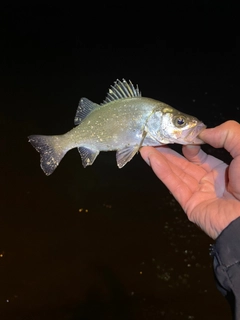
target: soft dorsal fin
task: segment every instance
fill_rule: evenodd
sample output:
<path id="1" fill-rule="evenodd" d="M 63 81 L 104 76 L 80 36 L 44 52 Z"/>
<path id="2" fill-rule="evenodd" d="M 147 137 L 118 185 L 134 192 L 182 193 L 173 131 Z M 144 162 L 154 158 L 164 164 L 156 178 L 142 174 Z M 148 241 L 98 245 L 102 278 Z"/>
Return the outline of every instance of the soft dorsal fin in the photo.
<path id="1" fill-rule="evenodd" d="M 124 78 L 121 82 L 118 78 L 111 87 L 110 87 L 106 97 L 102 104 L 102 105 L 108 103 L 112 101 L 126 98 L 141 97 L 141 93 L 139 90 L 138 86 L 136 84 L 136 88 L 135 88 L 130 80 L 129 79 L 129 84 Z"/>
<path id="2" fill-rule="evenodd" d="M 79 125 L 84 118 L 88 115 L 95 109 L 99 107 L 99 105 L 93 102 L 86 98 L 81 98 L 81 99 L 78 106 L 74 120 L 74 124 L 77 125 Z"/>

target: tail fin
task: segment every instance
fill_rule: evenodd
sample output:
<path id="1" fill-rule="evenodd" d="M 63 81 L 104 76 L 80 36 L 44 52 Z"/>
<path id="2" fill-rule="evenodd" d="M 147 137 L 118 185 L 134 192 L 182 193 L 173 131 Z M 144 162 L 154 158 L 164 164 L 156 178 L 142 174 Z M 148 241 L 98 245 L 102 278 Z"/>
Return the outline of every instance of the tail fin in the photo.
<path id="1" fill-rule="evenodd" d="M 59 164 L 62 159 L 67 151 L 61 145 L 61 136 L 50 136 L 36 135 L 32 135 L 28 137 L 29 141 L 32 145 L 40 154 L 40 165 L 45 174 L 48 175 L 52 174 L 53 172 Z"/>

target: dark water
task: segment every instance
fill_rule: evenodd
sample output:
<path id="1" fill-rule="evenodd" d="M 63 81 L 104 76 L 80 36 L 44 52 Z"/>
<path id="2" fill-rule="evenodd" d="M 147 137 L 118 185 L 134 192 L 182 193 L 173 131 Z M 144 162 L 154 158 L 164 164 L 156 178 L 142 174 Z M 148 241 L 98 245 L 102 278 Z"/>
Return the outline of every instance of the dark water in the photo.
<path id="1" fill-rule="evenodd" d="M 80 97 L 85 96 L 97 103 L 103 100 L 109 86 L 117 78 L 131 79 L 133 83 L 138 83 L 143 95 L 163 101 L 187 113 L 193 114 L 204 121 L 209 127 L 217 125 L 229 119 L 240 121 L 239 88 L 239 44 L 233 35 L 217 34 L 215 38 L 207 37 L 205 42 L 195 38 L 193 42 L 180 42 L 178 36 L 172 39 L 160 33 L 154 40 L 142 41 L 141 34 L 132 42 L 122 43 L 110 41 L 110 35 L 104 34 L 99 37 L 99 30 L 87 37 L 84 21 L 77 25 L 78 15 L 73 10 L 50 6 L 45 9 L 19 6 L 14 8 L 6 7 L 2 14 L 3 57 L 1 71 L 1 178 L 0 245 L 0 319 L 34 320 L 63 319 L 73 320 L 108 319 L 231 319 L 228 304 L 216 289 L 208 249 L 212 240 L 186 219 L 185 215 L 172 196 L 138 154 L 126 167 L 120 170 L 116 166 L 115 153 L 101 153 L 93 166 L 83 169 L 77 149 L 68 153 L 52 176 L 46 178 L 39 166 L 39 154 L 26 142 L 29 134 L 57 134 L 65 132 L 73 127 L 73 120 Z M 228 162 L 229 156 L 222 150 L 214 150 L 206 145 L 205 150 Z"/>

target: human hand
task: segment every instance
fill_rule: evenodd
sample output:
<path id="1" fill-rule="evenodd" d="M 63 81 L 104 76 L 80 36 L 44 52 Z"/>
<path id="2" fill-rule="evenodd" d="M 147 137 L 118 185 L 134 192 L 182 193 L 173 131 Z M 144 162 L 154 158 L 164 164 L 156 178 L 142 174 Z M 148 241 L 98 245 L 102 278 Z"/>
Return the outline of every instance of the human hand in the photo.
<path id="1" fill-rule="evenodd" d="M 184 157 L 168 147 L 160 147 L 156 148 L 150 147 L 142 147 L 140 151 L 143 158 L 152 168 L 155 173 L 167 187 L 186 213 L 190 221 L 194 222 L 212 238 L 215 239 L 231 221 L 240 216 L 240 124 L 234 121 L 228 121 L 214 128 L 204 130 L 199 136 L 205 142 L 216 148 L 225 148 L 231 155 L 233 159 L 229 166 L 222 161 L 210 155 L 207 155 L 199 146 L 189 145 L 183 146 L 182 150 L 185 157 Z"/>

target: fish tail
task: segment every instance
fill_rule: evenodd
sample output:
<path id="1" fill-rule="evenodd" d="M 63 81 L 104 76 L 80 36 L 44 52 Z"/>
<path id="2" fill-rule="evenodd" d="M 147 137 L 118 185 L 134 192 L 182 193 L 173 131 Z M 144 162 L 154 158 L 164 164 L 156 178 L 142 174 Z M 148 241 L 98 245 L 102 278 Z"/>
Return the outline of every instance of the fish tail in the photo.
<path id="1" fill-rule="evenodd" d="M 54 136 L 32 135 L 28 137 L 29 141 L 32 145 L 40 154 L 40 165 L 45 174 L 48 175 L 52 174 L 68 150 L 62 146 L 61 142 L 62 138 L 62 137 L 58 135 Z"/>

